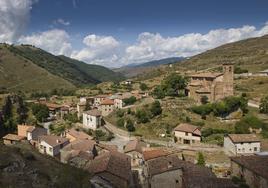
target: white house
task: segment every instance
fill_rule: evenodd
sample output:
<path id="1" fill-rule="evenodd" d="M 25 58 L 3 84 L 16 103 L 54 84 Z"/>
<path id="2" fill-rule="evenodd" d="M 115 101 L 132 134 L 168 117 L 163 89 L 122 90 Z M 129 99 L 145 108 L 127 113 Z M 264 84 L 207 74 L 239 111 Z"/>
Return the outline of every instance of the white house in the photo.
<path id="1" fill-rule="evenodd" d="M 102 101 L 106 99 L 108 96 L 109 95 L 98 95 L 94 97 L 94 104 L 92 104 L 96 107 L 100 105 Z"/>
<path id="2" fill-rule="evenodd" d="M 102 118 L 101 113 L 102 115 L 101 111 L 100 111 L 96 109 L 92 109 L 94 110 L 87 111 L 83 113 L 83 124 L 84 128 L 96 130 L 97 128 L 101 126 L 101 120 Z"/>
<path id="3" fill-rule="evenodd" d="M 226 149 L 235 155 L 252 154 L 259 152 L 260 152 L 260 146 L 261 148 L 260 139 L 254 134 L 228 134 L 228 135 L 224 137 L 224 148 Z"/>
<path id="4" fill-rule="evenodd" d="M 43 136 L 39 136 L 38 139 L 38 143 L 39 147 L 38 148 L 40 153 L 46 154 L 54 157 L 60 154 L 60 150 L 69 143 L 69 139 L 57 136 L 51 135 L 45 135 Z"/>
<path id="5" fill-rule="evenodd" d="M 178 143 L 185 144 L 190 144 L 199 143 L 201 140 L 201 133 L 198 127 L 190 124 L 184 123 L 180 123 L 174 130 L 174 135 L 177 139 Z"/>

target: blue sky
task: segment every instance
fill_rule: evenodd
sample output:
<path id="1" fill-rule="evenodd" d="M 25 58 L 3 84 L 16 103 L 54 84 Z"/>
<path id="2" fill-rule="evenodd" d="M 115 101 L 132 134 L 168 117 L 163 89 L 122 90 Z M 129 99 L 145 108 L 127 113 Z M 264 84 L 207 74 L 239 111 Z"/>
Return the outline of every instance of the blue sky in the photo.
<path id="1" fill-rule="evenodd" d="M 121 66 L 130 63 L 139 63 L 151 60 L 175 56 L 191 56 L 226 43 L 252 37 L 261 36 L 268 33 L 268 0 L 223 0 L 150 0 L 10 0 L 0 0 L 0 25 L 0 42 L 23 43 L 29 43 L 49 51 L 57 55 L 62 54 L 90 63 L 99 64 L 112 67 Z"/>

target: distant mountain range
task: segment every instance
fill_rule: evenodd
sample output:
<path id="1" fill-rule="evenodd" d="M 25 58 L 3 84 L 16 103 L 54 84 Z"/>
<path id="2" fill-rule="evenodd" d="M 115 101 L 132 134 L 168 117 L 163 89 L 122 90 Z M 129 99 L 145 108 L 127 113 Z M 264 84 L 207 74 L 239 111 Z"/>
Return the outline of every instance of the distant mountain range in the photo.
<path id="1" fill-rule="evenodd" d="M 129 65 L 113 70 L 120 73 L 127 77 L 134 77 L 141 74 L 144 74 L 149 71 L 159 68 L 159 66 L 164 65 L 177 63 L 185 59 L 184 57 L 172 57 L 168 58 L 157 60 L 136 64 L 138 63 L 130 64 Z"/>
<path id="2" fill-rule="evenodd" d="M 63 56 L 55 56 L 41 49 L 28 45 L 19 45 L 17 46 L 5 44 L 0 44 L 0 89 L 7 89 L 11 91 L 48 91 L 56 88 L 59 89 L 72 89 L 83 86 L 97 84 L 106 81 L 119 81 L 125 78 L 122 75 L 102 66 L 89 64 Z"/>

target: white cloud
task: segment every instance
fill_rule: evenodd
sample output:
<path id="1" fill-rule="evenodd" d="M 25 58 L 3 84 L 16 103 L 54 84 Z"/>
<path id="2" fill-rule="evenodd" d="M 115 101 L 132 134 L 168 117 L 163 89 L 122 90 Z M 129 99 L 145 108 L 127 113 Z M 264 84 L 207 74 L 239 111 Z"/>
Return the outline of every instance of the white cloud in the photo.
<path id="1" fill-rule="evenodd" d="M 130 46 L 126 48 L 125 53 L 126 53 L 125 58 L 128 63 L 149 61 L 151 60 L 158 59 L 175 56 L 183 56 L 185 57 L 195 55 L 197 54 L 224 44 L 252 37 L 262 36 L 263 35 L 268 34 L 268 24 L 267 24 L 258 31 L 254 26 L 249 26 L 247 25 L 240 28 L 222 29 L 212 30 L 205 34 L 195 33 L 191 33 L 175 37 L 163 37 L 158 33 L 155 34 L 146 32 L 140 34 L 137 40 L 136 44 Z"/>
<path id="2" fill-rule="evenodd" d="M 107 66 L 111 66 L 118 60 L 118 56 L 120 44 L 121 43 L 114 38 L 115 37 L 109 36 L 100 36 L 93 34 L 87 36 L 83 39 L 83 43 L 84 43 L 86 47 L 81 50 L 77 51 L 77 50 L 72 53 L 71 57 L 79 60 L 88 62 L 89 63 L 99 64 Z"/>
<path id="3" fill-rule="evenodd" d="M 6 42 L 11 43 L 15 41 L 22 33 L 26 27 L 29 19 L 31 7 L 32 5 L 35 1 L 29 0 L 1 0 L 0 3 L 0 42 Z"/>
<path id="4" fill-rule="evenodd" d="M 70 55 L 72 50 L 72 47 L 70 41 L 69 43 L 70 37 L 66 31 L 57 29 L 52 29 L 54 30 L 49 30 L 44 32 L 38 33 L 33 34 L 29 36 L 22 36 L 18 41 L 19 43 L 26 44 L 30 44 L 48 51 L 56 55 Z"/>
<path id="5" fill-rule="evenodd" d="M 63 20 L 65 19 L 58 18 L 58 19 L 53 21 L 54 24 L 56 25 L 60 25 L 69 26 L 70 24 L 70 22 L 68 21 Z"/>

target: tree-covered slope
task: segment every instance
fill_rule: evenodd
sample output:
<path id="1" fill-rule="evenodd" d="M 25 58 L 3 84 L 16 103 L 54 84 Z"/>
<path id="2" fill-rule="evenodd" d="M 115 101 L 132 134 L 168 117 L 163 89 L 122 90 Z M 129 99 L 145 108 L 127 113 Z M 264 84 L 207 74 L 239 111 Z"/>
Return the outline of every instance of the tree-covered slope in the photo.
<path id="1" fill-rule="evenodd" d="M 124 76 L 119 73 L 117 73 L 105 67 L 99 65 L 89 64 L 64 56 L 57 56 L 64 61 L 69 63 L 75 66 L 79 71 L 83 72 L 88 75 L 102 82 L 109 81 L 120 81 L 125 78 L 124 77 Z"/>

